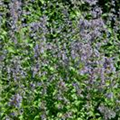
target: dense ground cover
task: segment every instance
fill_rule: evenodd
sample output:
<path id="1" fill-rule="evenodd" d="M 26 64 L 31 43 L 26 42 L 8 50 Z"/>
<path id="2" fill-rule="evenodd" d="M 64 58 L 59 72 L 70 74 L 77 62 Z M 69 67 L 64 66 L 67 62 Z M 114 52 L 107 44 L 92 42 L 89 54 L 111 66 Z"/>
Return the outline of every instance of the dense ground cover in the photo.
<path id="1" fill-rule="evenodd" d="M 120 1 L 118 0 L 0 0 L 0 120 L 119 120 L 120 118 Z"/>

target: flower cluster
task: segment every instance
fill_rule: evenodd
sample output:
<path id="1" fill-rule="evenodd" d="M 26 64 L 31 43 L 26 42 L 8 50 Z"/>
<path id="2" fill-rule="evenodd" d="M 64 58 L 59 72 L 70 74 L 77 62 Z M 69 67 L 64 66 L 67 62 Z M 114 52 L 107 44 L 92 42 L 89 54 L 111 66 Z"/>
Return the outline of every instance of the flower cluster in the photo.
<path id="1" fill-rule="evenodd" d="M 62 0 L 61 1 L 53 0 L 49 1 L 39 0 L 12 0 L 8 1 L 2 0 L 0 2 L 0 120 L 51 120 L 70 120 L 68 119 L 77 120 L 79 119 L 84 120 L 96 119 L 94 120 L 109 120 L 113 119 L 116 120 L 120 118 L 119 86 L 120 78 L 119 71 L 120 73 L 120 59 L 119 55 L 120 51 L 119 41 L 120 37 L 120 13 L 119 0 L 108 0 L 104 1 L 98 0 L 70 0 L 66 1 Z"/>

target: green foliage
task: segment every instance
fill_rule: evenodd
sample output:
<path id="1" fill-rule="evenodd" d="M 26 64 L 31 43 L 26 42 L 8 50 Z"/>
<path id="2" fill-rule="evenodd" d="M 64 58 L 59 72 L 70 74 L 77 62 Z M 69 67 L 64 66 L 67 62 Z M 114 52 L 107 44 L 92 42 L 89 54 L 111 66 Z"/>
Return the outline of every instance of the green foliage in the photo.
<path id="1" fill-rule="evenodd" d="M 66 1 L 62 0 L 23 0 L 9 1 L 1 0 L 0 3 L 0 120 L 73 120 L 116 120 L 120 118 L 120 103 L 119 98 L 120 88 L 120 77 L 119 72 L 120 68 L 119 43 L 119 19 L 117 16 L 118 13 L 109 12 L 113 7 L 116 12 L 119 8 L 116 4 L 120 2 L 115 2 L 116 8 L 114 8 L 114 4 L 107 1 L 98 2 L 86 0 L 70 0 Z M 113 16 L 116 20 L 111 20 Z"/>

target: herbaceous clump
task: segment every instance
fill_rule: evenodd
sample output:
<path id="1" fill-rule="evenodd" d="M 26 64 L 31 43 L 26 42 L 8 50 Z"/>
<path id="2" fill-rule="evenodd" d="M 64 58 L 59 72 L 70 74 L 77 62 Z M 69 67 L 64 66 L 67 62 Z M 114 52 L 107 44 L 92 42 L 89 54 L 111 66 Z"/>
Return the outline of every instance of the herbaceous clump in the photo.
<path id="1" fill-rule="evenodd" d="M 116 120 L 120 119 L 120 45 L 120 0 L 49 0 L 1 0 L 0 3 L 0 120 Z"/>

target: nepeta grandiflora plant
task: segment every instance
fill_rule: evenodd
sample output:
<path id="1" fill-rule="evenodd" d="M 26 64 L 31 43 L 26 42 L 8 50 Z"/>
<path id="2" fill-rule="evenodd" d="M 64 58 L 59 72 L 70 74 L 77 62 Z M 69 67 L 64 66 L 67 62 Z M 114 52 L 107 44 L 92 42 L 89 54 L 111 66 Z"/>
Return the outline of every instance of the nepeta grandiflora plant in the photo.
<path id="1" fill-rule="evenodd" d="M 54 0 L 49 1 L 39 0 L 11 0 L 9 1 L 1 0 L 0 5 L 0 72 L 0 119 L 5 120 L 11 120 L 15 119 L 20 120 L 61 120 L 59 119 L 87 120 L 92 119 L 99 120 L 103 120 L 119 119 L 120 106 L 119 95 L 119 83 L 120 79 L 119 72 L 120 67 L 119 51 L 120 14 L 119 1 L 115 0 L 108 1 L 94 0 L 70 0 L 66 1 Z"/>

